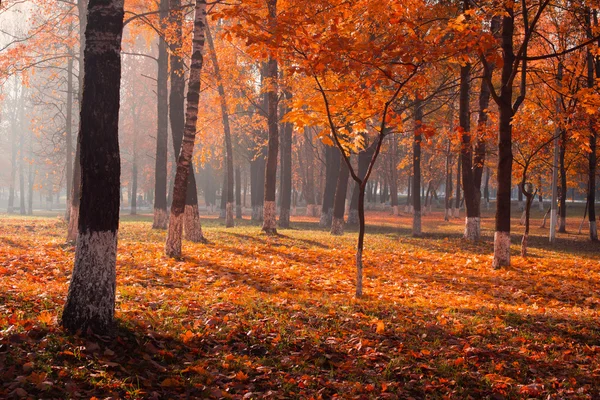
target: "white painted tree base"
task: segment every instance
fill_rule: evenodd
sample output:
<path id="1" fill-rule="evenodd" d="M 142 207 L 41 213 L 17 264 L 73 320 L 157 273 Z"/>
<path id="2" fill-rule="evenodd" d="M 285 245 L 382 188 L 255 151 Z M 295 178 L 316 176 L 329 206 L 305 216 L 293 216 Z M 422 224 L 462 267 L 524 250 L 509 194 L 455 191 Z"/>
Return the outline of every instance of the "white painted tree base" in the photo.
<path id="1" fill-rule="evenodd" d="M 454 219 L 455 218 L 460 218 L 460 209 L 458 208 L 453 207 L 452 211 Z"/>
<path id="2" fill-rule="evenodd" d="M 166 229 L 168 224 L 168 215 L 166 211 L 166 210 L 156 208 L 154 209 L 153 224 L 152 228 L 155 229 Z"/>
<path id="3" fill-rule="evenodd" d="M 399 215 L 399 210 L 398 206 L 393 206 L 392 209 L 392 215 L 397 216 Z"/>
<path id="4" fill-rule="evenodd" d="M 418 237 L 422 235 L 422 231 L 421 212 L 419 211 L 414 211 L 413 218 L 413 222 L 412 235 Z"/>
<path id="5" fill-rule="evenodd" d="M 234 203 L 229 201 L 226 205 L 226 227 L 234 227 L 234 212 L 233 214 L 234 207 Z"/>
<path id="6" fill-rule="evenodd" d="M 493 268 L 498 269 L 502 267 L 510 265 L 510 232 L 504 232 L 496 231 L 494 237 L 494 251 Z"/>
<path id="7" fill-rule="evenodd" d="M 190 241 L 198 243 L 205 241 L 202 230 L 199 214 L 198 205 L 186 205 L 185 207 L 184 218 L 185 238 Z"/>
<path id="8" fill-rule="evenodd" d="M 276 228 L 276 205 L 275 201 L 265 201 L 263 208 L 263 219 L 264 217 L 263 223 L 262 230 L 268 234 L 272 234 L 277 233 Z"/>
<path id="9" fill-rule="evenodd" d="M 100 335 L 109 333 L 113 326 L 116 283 L 116 263 L 117 231 L 101 231 L 80 233 L 77 238 L 74 269 L 69 286 L 68 294 L 62 318 L 62 324 L 68 331 L 75 332 L 79 330 L 85 334 L 88 329 Z"/>
<path id="10" fill-rule="evenodd" d="M 344 234 L 344 219 L 342 218 L 333 218 L 332 223 L 331 229 L 330 233 L 333 235 L 340 236 Z"/>
<path id="11" fill-rule="evenodd" d="M 479 241 L 481 233 L 480 226 L 480 217 L 465 217 L 465 224 L 464 239 L 471 241 Z"/>
<path id="12" fill-rule="evenodd" d="M 171 211 L 167 233 L 167 237 L 165 245 L 165 253 L 167 257 L 177 258 L 181 256 L 182 241 L 182 237 L 184 221 L 184 214 L 174 215 Z"/>
<path id="13" fill-rule="evenodd" d="M 540 211 L 544 211 L 544 203 L 542 202 L 538 202 L 538 210 Z"/>

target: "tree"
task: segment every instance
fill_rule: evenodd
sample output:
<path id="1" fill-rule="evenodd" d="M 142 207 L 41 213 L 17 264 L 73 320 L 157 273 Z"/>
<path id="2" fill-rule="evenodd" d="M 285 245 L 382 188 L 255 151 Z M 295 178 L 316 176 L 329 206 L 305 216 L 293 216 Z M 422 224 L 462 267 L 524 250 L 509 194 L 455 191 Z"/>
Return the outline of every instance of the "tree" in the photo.
<path id="1" fill-rule="evenodd" d="M 191 164 L 196 132 L 196 126 L 198 115 L 198 108 L 200 93 L 200 76 L 203 64 L 203 55 L 205 39 L 206 15 L 206 0 L 197 0 L 195 6 L 192 54 L 189 77 L 185 123 L 181 148 L 178 158 L 168 230 L 165 248 L 166 255 L 170 257 L 181 257 L 181 242 L 186 204 L 186 194 L 189 189 L 187 184 L 189 175 L 193 175 Z"/>
<path id="2" fill-rule="evenodd" d="M 89 0 L 86 34 L 84 93 L 82 97 L 80 133 L 81 198 L 78 223 L 79 234 L 77 240 L 74 268 L 62 317 L 62 324 L 68 331 L 85 333 L 90 330 L 98 334 L 105 334 L 112 329 L 115 305 L 117 236 L 119 219 L 120 163 L 118 137 L 118 120 L 119 114 L 121 65 L 120 52 L 124 15 L 124 0 Z"/>
<path id="3" fill-rule="evenodd" d="M 268 142 L 265 172 L 265 187 L 263 211 L 263 225 L 262 230 L 268 234 L 276 234 L 276 185 L 277 163 L 279 142 L 278 119 L 278 99 L 277 88 L 278 66 L 277 60 L 273 55 L 269 55 L 266 65 L 266 93 L 267 107 L 268 129 Z M 267 0 L 268 14 L 268 24 L 271 29 L 274 29 L 276 25 L 276 20 L 277 0 Z"/>
<path id="4" fill-rule="evenodd" d="M 154 194 L 154 204 L 153 229 L 166 229 L 168 220 L 167 215 L 167 191 L 168 127 L 168 74 L 169 56 L 167 47 L 167 43 L 162 32 L 158 38 L 158 57 L 157 61 L 158 65 L 157 78 L 157 122 L 156 153 L 154 177 L 155 177 Z M 169 9 L 169 0 L 160 0 L 159 9 L 159 19 L 161 30 L 165 29 L 168 17 Z"/>
<path id="5" fill-rule="evenodd" d="M 208 24 L 206 27 L 206 35 L 214 71 L 217 81 L 217 86 L 219 94 L 224 134 L 226 163 L 225 161 L 225 174 L 224 181 L 226 184 L 222 192 L 222 196 L 225 196 L 225 212 L 226 227 L 234 227 L 233 205 L 234 199 L 234 175 L 233 150 L 228 110 L 227 99 L 224 88 L 223 79 L 221 74 L 213 40 L 211 34 Z"/>
<path id="6" fill-rule="evenodd" d="M 175 158 L 180 156 L 183 143 L 185 126 L 187 117 L 184 113 L 185 97 L 185 84 L 184 61 L 182 52 L 183 42 L 183 36 L 182 27 L 184 15 L 181 0 L 171 0 L 170 24 L 172 27 L 170 72 L 171 86 L 169 105 L 169 111 Z M 205 242 L 199 217 L 197 187 L 194 173 L 188 173 L 184 181 L 175 181 L 175 185 L 182 184 L 186 186 L 186 192 L 184 212 L 185 216 L 184 221 L 186 239 L 195 242 Z"/>

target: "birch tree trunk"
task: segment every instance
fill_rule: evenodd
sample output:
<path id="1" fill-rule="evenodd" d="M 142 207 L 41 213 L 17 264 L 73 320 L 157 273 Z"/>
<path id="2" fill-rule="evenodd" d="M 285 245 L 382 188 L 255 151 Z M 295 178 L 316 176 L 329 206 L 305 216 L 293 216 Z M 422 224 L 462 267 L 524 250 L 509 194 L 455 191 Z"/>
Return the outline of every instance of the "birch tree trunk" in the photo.
<path id="1" fill-rule="evenodd" d="M 178 159 L 180 154 L 184 137 L 184 133 L 186 118 L 184 107 L 185 99 L 185 80 L 183 55 L 179 53 L 182 40 L 182 27 L 184 16 L 181 0 L 171 0 L 170 6 L 171 6 L 170 22 L 173 27 L 173 39 L 172 46 L 175 50 L 171 56 L 171 87 L 169 107 L 171 127 L 175 157 Z M 185 185 L 186 190 L 183 225 L 186 239 L 195 242 L 205 242 L 199 217 L 197 190 L 195 176 L 192 169 L 190 168 L 191 173 L 186 174 L 187 177 L 185 181 L 178 181 L 175 179 L 174 185 L 181 184 Z M 171 201 L 174 202 L 174 195 Z"/>
<path id="2" fill-rule="evenodd" d="M 184 130 L 181 150 L 178 157 L 174 188 L 165 248 L 166 255 L 170 257 L 180 257 L 184 216 L 188 186 L 188 175 L 193 175 L 191 163 L 194 147 L 200 90 L 200 75 L 203 64 L 203 55 L 205 39 L 206 15 L 206 0 L 196 0 L 195 11 L 191 63 L 190 68 Z"/>
<path id="3" fill-rule="evenodd" d="M 106 334 L 112 331 L 115 305 L 117 236 L 119 219 L 120 165 L 118 131 L 121 67 L 120 51 L 124 16 L 124 0 L 90 0 L 86 33 L 87 44 L 84 60 L 85 74 L 80 123 L 81 200 L 74 268 L 62 317 L 62 326 L 71 332 Z"/>

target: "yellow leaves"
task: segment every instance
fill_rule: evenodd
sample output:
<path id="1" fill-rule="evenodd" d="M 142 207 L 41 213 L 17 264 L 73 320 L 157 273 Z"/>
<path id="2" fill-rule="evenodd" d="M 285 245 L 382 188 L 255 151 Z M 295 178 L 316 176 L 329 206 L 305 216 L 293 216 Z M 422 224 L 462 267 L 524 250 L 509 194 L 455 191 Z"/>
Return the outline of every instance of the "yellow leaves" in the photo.
<path id="1" fill-rule="evenodd" d="M 194 333 L 189 330 L 188 330 L 183 334 L 182 333 L 181 337 L 184 343 L 188 343 L 190 341 L 195 337 Z"/>
<path id="2" fill-rule="evenodd" d="M 40 322 L 46 325 L 48 325 L 52 323 L 54 319 L 54 318 L 53 314 L 47 311 L 42 311 L 44 312 L 40 313 L 37 319 Z"/>
<path id="3" fill-rule="evenodd" d="M 376 325 L 376 333 L 379 334 L 383 334 L 385 331 L 385 325 L 383 321 L 379 320 Z"/>

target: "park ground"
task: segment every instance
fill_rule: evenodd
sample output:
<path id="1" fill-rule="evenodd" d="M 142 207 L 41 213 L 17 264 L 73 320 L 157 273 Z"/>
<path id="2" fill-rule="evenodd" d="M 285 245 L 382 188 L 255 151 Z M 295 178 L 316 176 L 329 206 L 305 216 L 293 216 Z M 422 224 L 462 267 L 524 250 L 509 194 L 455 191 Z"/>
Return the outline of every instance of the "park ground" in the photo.
<path id="1" fill-rule="evenodd" d="M 201 220 L 209 244 L 184 243 L 182 259 L 167 259 L 163 254 L 165 231 L 152 231 L 150 216 L 123 217 L 120 225 L 117 267 L 117 327 L 112 337 L 67 335 L 58 324 L 73 264 L 74 246 L 65 244 L 66 223 L 58 217 L 21 217 L 0 215 L 0 398 L 142 398 L 146 399 L 209 398 L 251 399 L 256 398 L 354 398 L 358 399 L 487 398 L 600 399 L 600 247 L 577 233 L 581 215 L 568 220 L 568 234 L 561 234 L 554 245 L 547 244 L 547 229 L 540 229 L 541 213 L 535 210 L 528 259 L 519 256 L 521 226 L 513 220 L 512 266 L 497 271 L 491 268 L 493 218 L 489 210 L 483 220 L 483 239 L 478 243 L 466 243 L 461 237 L 463 219 L 444 222 L 440 211 L 424 216 L 424 238 L 410 236 L 411 216 L 374 212 L 367 213 L 364 298 L 354 299 L 356 230 L 348 229 L 343 237 L 334 237 L 318 227 L 316 218 L 292 217 L 292 229 L 279 230 L 279 236 L 269 237 L 261 233 L 260 226 L 245 219 L 229 230 L 212 216 Z"/>

